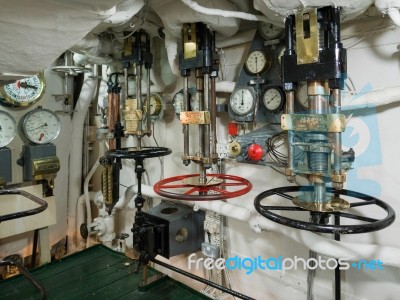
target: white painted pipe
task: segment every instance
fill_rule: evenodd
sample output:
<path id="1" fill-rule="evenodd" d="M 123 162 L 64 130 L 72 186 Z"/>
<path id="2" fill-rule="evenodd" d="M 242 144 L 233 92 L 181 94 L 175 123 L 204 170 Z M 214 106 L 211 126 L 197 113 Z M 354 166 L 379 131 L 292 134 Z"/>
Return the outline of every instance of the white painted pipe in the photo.
<path id="1" fill-rule="evenodd" d="M 76 204 L 80 195 L 82 175 L 82 157 L 83 135 L 83 131 L 84 121 L 86 117 L 87 111 L 91 102 L 94 97 L 98 80 L 87 77 L 89 76 L 86 72 L 85 78 L 79 98 L 75 107 L 76 111 L 73 116 L 72 121 L 73 126 L 71 136 L 71 149 L 69 169 L 69 177 L 68 190 L 69 190 L 68 201 L 68 252 L 74 252 L 76 249 L 76 233 L 75 229 L 76 219 Z"/>
<path id="2" fill-rule="evenodd" d="M 76 233 L 80 232 L 80 228 L 81 224 L 85 222 L 85 213 L 87 209 L 86 208 L 86 197 L 83 193 L 79 198 L 77 203 L 76 210 Z M 77 246 L 78 250 L 79 250 L 84 248 L 84 244 L 82 240 L 77 233 Z M 89 192 L 88 197 L 90 201 L 94 201 L 95 192 Z"/>
<path id="3" fill-rule="evenodd" d="M 131 185 L 133 186 L 130 186 L 126 189 L 124 194 L 120 197 L 118 201 L 114 207 L 114 209 L 119 209 L 121 210 L 126 208 L 129 203 L 133 198 L 136 194 L 135 190 L 137 190 L 137 186 L 135 185 Z"/>
<path id="4" fill-rule="evenodd" d="M 400 101 L 400 85 L 396 85 L 388 87 L 376 89 L 363 93 L 358 92 L 356 95 L 357 97 L 350 96 L 346 96 L 342 104 L 342 110 L 351 110 L 386 105 Z"/>
<path id="5" fill-rule="evenodd" d="M 258 21 L 269 22 L 268 18 L 262 15 L 256 15 L 248 13 L 237 11 L 229 11 L 220 9 L 212 8 L 207 8 L 203 6 L 200 6 L 196 1 L 188 0 L 181 0 L 181 2 L 189 7 L 195 11 L 206 15 L 221 16 L 231 18 L 236 18 L 253 21 Z"/>
<path id="6" fill-rule="evenodd" d="M 216 83 L 216 90 L 217 92 L 221 92 L 232 93 L 235 87 L 235 82 L 231 81 L 221 81 Z"/>
<path id="7" fill-rule="evenodd" d="M 392 8 L 387 11 L 388 15 L 391 19 L 393 22 L 395 26 L 400 27 L 400 13 L 398 9 L 396 8 Z"/>
<path id="8" fill-rule="evenodd" d="M 363 259 L 380 259 L 386 265 L 400 267 L 400 249 L 392 247 L 373 244 L 360 244 L 337 241 L 330 239 L 308 231 L 288 227 L 271 221 L 261 216 L 257 213 L 246 208 L 220 201 L 200 201 L 196 202 L 192 202 L 196 207 L 209 210 L 240 221 L 248 222 L 252 230 L 259 233 L 263 230 L 277 232 L 306 247 L 311 250 L 329 257 L 342 258 L 353 261 Z M 162 197 L 154 192 L 152 186 L 142 185 L 142 194 L 149 197 L 164 199 L 171 201 L 171 199 Z M 137 190 L 136 184 L 133 190 Z"/>
<path id="9" fill-rule="evenodd" d="M 165 34 L 165 49 L 166 47 L 168 61 L 172 72 L 175 76 L 180 77 L 180 72 L 178 62 L 178 39 L 176 38 L 170 33 L 166 29 Z"/>

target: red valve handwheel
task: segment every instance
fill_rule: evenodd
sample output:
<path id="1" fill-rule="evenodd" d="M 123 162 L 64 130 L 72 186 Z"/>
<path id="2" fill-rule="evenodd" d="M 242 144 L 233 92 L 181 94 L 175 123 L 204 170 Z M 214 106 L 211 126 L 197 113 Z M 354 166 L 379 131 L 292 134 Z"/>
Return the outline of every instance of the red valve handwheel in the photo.
<path id="1" fill-rule="evenodd" d="M 199 177 L 199 174 L 191 174 L 189 175 L 183 175 L 167 178 L 156 183 L 153 188 L 156 193 L 165 197 L 179 200 L 202 201 L 219 200 L 237 197 L 245 194 L 251 190 L 252 184 L 247 180 L 237 176 L 222 174 L 207 174 L 207 181 L 206 185 L 192 184 L 183 181 L 191 178 L 195 179 Z M 219 182 L 212 183 L 212 179 Z M 177 190 L 177 192 L 173 192 L 170 190 Z"/>

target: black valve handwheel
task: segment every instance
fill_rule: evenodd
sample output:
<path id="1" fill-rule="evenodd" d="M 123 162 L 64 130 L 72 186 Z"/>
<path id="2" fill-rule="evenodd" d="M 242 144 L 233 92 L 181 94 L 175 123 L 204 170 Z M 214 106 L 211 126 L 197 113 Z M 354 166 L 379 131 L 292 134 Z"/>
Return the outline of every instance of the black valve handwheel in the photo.
<path id="1" fill-rule="evenodd" d="M 158 157 L 165 156 L 172 153 L 171 149 L 163 147 L 143 147 L 139 148 L 135 147 L 127 147 L 129 148 L 124 148 L 112 150 L 107 151 L 105 155 L 108 157 L 114 158 L 127 159 L 133 159 Z"/>
<path id="2" fill-rule="evenodd" d="M 383 229 L 392 224 L 395 218 L 395 213 L 391 206 L 380 200 L 372 196 L 357 192 L 345 189 L 339 190 L 335 190 L 331 188 L 326 189 L 327 193 L 345 196 L 362 201 L 350 202 L 350 208 L 361 207 L 367 207 L 376 206 L 385 211 L 387 215 L 381 219 L 372 218 L 350 212 L 339 211 L 337 212 L 313 212 L 294 205 L 294 204 L 280 206 L 260 204 L 262 201 L 269 197 L 276 195 L 288 200 L 292 201 L 295 196 L 288 194 L 293 193 L 313 192 L 313 186 L 286 186 L 265 191 L 258 195 L 254 201 L 254 205 L 257 211 L 264 217 L 277 223 L 291 227 L 315 232 L 330 233 L 348 234 L 372 232 Z M 286 211 L 310 213 L 325 216 L 333 215 L 345 219 L 352 219 L 364 222 L 364 224 L 347 225 L 320 224 L 298 220 L 277 214 L 280 211 Z M 338 223 L 343 224 L 343 222 Z"/>

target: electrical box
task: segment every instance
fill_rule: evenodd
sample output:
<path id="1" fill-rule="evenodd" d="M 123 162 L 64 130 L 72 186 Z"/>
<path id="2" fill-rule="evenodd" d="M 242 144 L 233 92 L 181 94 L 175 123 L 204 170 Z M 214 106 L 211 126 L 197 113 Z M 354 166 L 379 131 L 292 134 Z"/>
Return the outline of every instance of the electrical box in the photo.
<path id="1" fill-rule="evenodd" d="M 2 147 L 4 148 L 0 148 L 0 185 L 7 183 L 12 181 L 12 177 L 11 154 L 11 149 L 6 147 Z"/>

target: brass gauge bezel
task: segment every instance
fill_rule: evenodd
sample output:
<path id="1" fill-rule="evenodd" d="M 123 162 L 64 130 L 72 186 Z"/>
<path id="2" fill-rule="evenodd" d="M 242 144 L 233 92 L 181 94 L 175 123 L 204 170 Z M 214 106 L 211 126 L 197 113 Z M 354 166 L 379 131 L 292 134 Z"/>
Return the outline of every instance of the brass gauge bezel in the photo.
<path id="1" fill-rule="evenodd" d="M 245 62 L 245 69 L 248 73 L 252 75 L 256 75 L 261 74 L 267 71 L 271 66 L 271 60 L 264 50 L 260 49 L 256 49 L 256 50 L 251 51 L 248 55 Z M 260 66 L 257 66 L 257 62 L 254 68 L 254 60 L 260 62 Z"/>
<path id="2" fill-rule="evenodd" d="M 0 87 L 0 96 L 2 97 L 1 101 L 7 106 L 16 107 L 28 107 L 38 102 L 43 96 L 45 92 L 46 88 L 46 83 L 45 79 L 44 74 L 45 73 L 41 72 L 36 75 L 29 77 L 16 81 L 17 82 L 21 81 L 22 80 L 28 80 L 32 78 L 37 77 L 39 82 L 39 88 L 38 86 L 39 91 L 37 91 L 32 99 L 26 100 L 21 100 L 14 97 L 8 92 L 7 91 L 7 86 L 13 85 L 16 83 L 13 83 L 6 85 Z"/>
<path id="3" fill-rule="evenodd" d="M 150 116 L 156 116 L 160 114 L 162 109 L 162 99 L 160 95 L 156 93 L 150 95 Z M 144 103 L 143 109 L 146 114 L 147 108 L 147 99 Z"/>

